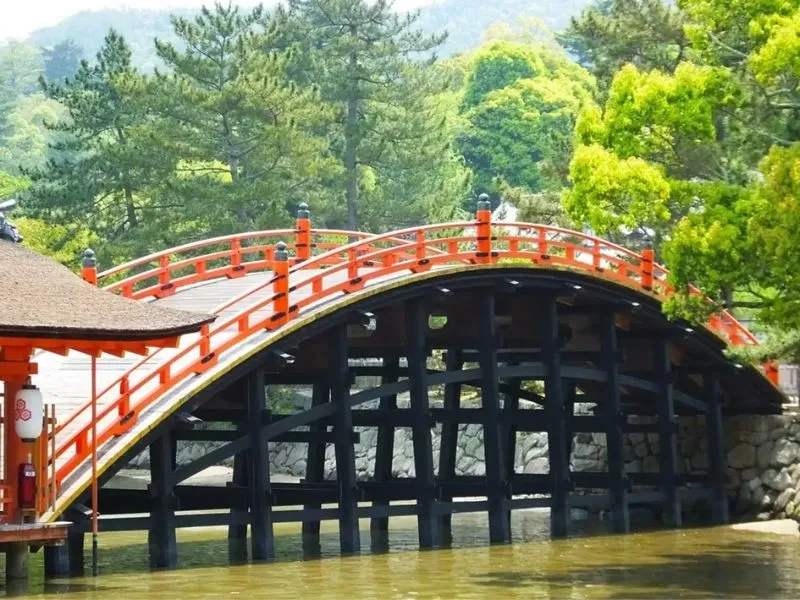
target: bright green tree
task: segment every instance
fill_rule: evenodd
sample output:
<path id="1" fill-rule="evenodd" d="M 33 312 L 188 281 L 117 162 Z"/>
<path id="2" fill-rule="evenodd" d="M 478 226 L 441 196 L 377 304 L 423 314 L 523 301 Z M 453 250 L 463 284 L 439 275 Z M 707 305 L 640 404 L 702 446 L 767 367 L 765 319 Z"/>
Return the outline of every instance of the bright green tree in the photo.
<path id="1" fill-rule="evenodd" d="M 7 133 L 0 143 L 0 168 L 10 173 L 20 173 L 20 169 L 32 169 L 44 166 L 50 152 L 49 145 L 53 138 L 53 133 L 47 126 L 56 123 L 63 117 L 63 108 L 57 101 L 47 98 L 42 94 L 33 94 L 19 99 L 7 119 Z"/>
<path id="2" fill-rule="evenodd" d="M 38 91 L 38 80 L 43 68 L 41 55 L 37 49 L 25 42 L 10 42 L 0 47 L 0 141 L 8 132 L 8 118 L 17 102 L 21 97 Z"/>
<path id="3" fill-rule="evenodd" d="M 725 70 L 683 63 L 672 76 L 659 72 L 642 73 L 632 65 L 625 66 L 614 79 L 604 107 L 590 106 L 582 114 L 576 129 L 578 145 L 570 165 L 571 188 L 563 196 L 564 208 L 577 223 L 591 228 L 598 233 L 620 239 L 634 233 L 646 243 L 659 247 L 676 223 L 692 210 L 701 208 L 710 188 L 708 183 L 717 181 L 738 184 L 743 176 L 735 160 L 729 161 L 724 148 L 720 145 L 717 124 L 722 109 L 736 104 L 738 96 Z"/>
<path id="4" fill-rule="evenodd" d="M 562 53 L 514 42 L 494 41 L 482 47 L 474 54 L 465 87 L 462 109 L 466 125 L 458 140 L 458 147 L 476 174 L 475 186 L 478 192 L 498 193 L 501 183 L 528 193 L 534 193 L 561 188 L 566 182 L 567 168 L 573 149 L 573 132 L 577 117 L 583 106 L 591 102 L 594 86 L 591 76 Z"/>

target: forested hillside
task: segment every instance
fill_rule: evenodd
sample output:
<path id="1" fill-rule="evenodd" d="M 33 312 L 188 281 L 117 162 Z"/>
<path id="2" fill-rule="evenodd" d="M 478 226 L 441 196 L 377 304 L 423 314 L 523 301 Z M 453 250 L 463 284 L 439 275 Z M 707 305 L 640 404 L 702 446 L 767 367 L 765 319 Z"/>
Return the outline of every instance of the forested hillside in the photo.
<path id="1" fill-rule="evenodd" d="M 479 0 L 447 0 L 421 8 L 418 26 L 429 34 L 448 30 L 448 39 L 437 50 L 440 56 L 447 56 L 473 48 L 479 45 L 486 29 L 498 22 L 514 24 L 521 18 L 538 18 L 553 31 L 560 31 L 568 25 L 570 17 L 577 15 L 592 0 L 498 0 L 494 2 Z M 134 64 L 144 70 L 150 70 L 159 63 L 152 41 L 154 37 L 172 42 L 177 40 L 170 24 L 170 11 L 120 9 L 81 12 L 54 26 L 34 32 L 28 40 L 35 46 L 53 46 L 66 39 L 72 39 L 83 48 L 87 56 L 92 56 L 99 50 L 108 31 L 111 27 L 121 33 L 132 50 Z M 172 11 L 173 14 L 189 15 L 191 11 Z M 275 5 L 277 1 L 267 1 L 266 6 Z"/>

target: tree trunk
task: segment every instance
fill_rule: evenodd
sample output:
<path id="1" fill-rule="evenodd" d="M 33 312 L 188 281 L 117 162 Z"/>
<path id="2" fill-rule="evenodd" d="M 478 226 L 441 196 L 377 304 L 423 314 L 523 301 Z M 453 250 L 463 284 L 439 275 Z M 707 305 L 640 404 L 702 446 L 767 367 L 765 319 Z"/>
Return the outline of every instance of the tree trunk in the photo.
<path id="1" fill-rule="evenodd" d="M 347 100 L 347 111 L 345 127 L 345 141 L 344 164 L 346 175 L 346 200 L 348 220 L 348 228 L 354 231 L 358 229 L 358 216 L 357 212 L 358 192 L 357 151 L 359 142 L 358 131 L 358 102 L 357 57 L 356 53 L 351 53 L 349 60 L 349 77 L 351 85 Z"/>
<path id="2" fill-rule="evenodd" d="M 133 195 L 129 185 L 124 186 L 125 201 L 127 218 L 130 228 L 134 229 L 138 228 L 138 218 L 135 211 L 135 207 L 133 201 Z"/>

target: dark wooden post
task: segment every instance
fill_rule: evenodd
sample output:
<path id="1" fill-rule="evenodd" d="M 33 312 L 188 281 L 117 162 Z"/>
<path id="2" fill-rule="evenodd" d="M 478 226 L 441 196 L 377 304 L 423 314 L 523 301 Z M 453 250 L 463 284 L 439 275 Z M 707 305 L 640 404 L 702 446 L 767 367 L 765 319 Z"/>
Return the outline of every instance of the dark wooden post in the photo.
<path id="1" fill-rule="evenodd" d="M 174 509 L 174 497 L 172 487 L 172 466 L 174 462 L 172 455 L 172 445 L 169 432 L 165 432 L 162 436 L 155 440 L 150 446 L 150 459 L 151 481 L 150 488 L 151 504 L 150 522 L 148 536 L 149 556 L 151 568 L 174 568 L 177 564 L 177 546 Z"/>
<path id="2" fill-rule="evenodd" d="M 495 319 L 495 297 L 492 290 L 481 290 L 479 313 L 479 357 L 481 376 L 481 384 L 484 437 L 485 466 L 488 502 L 490 543 L 506 543 L 510 541 L 509 519 L 506 511 L 508 496 L 508 481 L 500 432 L 499 409 L 499 390 Z"/>
<path id="3" fill-rule="evenodd" d="M 230 512 L 232 522 L 228 526 L 228 550 L 229 562 L 233 563 L 246 562 L 248 557 L 247 542 L 247 524 L 249 500 L 245 502 L 241 500 L 242 496 L 236 493 L 237 502 L 244 502 L 240 505 L 232 506 Z M 251 480 L 249 451 L 243 451 L 234 455 L 233 468 L 230 487 L 236 488 L 240 491 L 249 488 Z M 244 431 L 245 425 L 241 424 L 237 426 L 237 431 Z"/>
<path id="4" fill-rule="evenodd" d="M 331 401 L 335 403 L 337 408 L 334 418 L 334 439 L 338 481 L 340 489 L 339 510 L 339 532 L 341 553 L 348 554 L 360 552 L 360 539 L 357 509 L 358 492 L 353 441 L 352 411 L 349 402 L 349 388 L 350 384 L 348 360 L 347 325 L 340 325 L 333 328 L 329 335 L 329 376 Z"/>
<path id="5" fill-rule="evenodd" d="M 419 544 L 421 548 L 432 548 L 438 545 L 438 528 L 435 510 L 435 480 L 434 476 L 427 375 L 427 354 L 425 342 L 427 326 L 427 313 L 420 299 L 413 299 L 406 303 L 407 356 L 409 378 L 410 400 L 412 416 L 412 432 L 417 490 L 417 505 Z"/>
<path id="6" fill-rule="evenodd" d="M 503 412 L 504 420 L 503 427 L 505 440 L 505 469 L 509 500 L 513 492 L 511 488 L 511 482 L 515 474 L 515 467 L 517 434 L 518 430 L 516 423 L 516 414 L 519 409 L 519 393 L 508 393 L 504 394 Z M 517 378 L 507 380 L 506 384 L 515 391 L 521 391 L 521 380 Z M 509 535 L 511 531 L 510 527 L 511 511 L 509 507 L 506 511 L 507 519 L 509 523 Z"/>
<path id="7" fill-rule="evenodd" d="M 377 431 L 374 473 L 374 481 L 381 483 L 388 482 L 392 476 L 395 428 L 390 422 L 379 426 Z M 373 552 L 387 550 L 387 536 L 389 521 L 388 517 L 372 517 L 370 524 Z M 382 385 L 390 384 L 398 381 L 399 375 L 399 356 L 384 356 L 383 363 Z M 379 409 L 384 413 L 394 411 L 397 407 L 397 394 L 391 394 L 380 398 Z M 373 502 L 373 506 L 382 506 L 389 505 L 388 501 L 381 500 Z"/>
<path id="8" fill-rule="evenodd" d="M 605 407 L 606 427 L 606 440 L 608 464 L 610 509 L 612 530 L 619 533 L 626 533 L 630 531 L 630 514 L 627 495 L 627 483 L 624 468 L 624 438 L 623 431 L 624 417 L 622 413 L 619 378 L 618 344 L 616 327 L 615 312 L 610 310 L 601 316 L 601 340 L 607 376 L 607 394 Z"/>
<path id="9" fill-rule="evenodd" d="M 310 483 L 318 483 L 324 481 L 324 472 L 326 445 L 323 441 L 309 441 L 308 449 L 305 480 Z M 304 521 L 302 525 L 303 545 L 305 553 L 309 555 L 318 555 L 321 551 L 319 538 L 320 532 L 320 520 Z M 313 385 L 312 392 L 312 407 L 318 406 L 329 401 L 329 391 L 327 383 L 318 382 Z M 319 423 L 314 423 L 309 426 L 309 430 L 315 433 L 321 434 L 327 431 L 327 425 Z M 304 509 L 318 509 L 322 506 L 318 503 L 304 504 Z"/>
<path id="10" fill-rule="evenodd" d="M 715 524 L 726 524 L 729 519 L 729 508 L 726 490 L 726 466 L 724 450 L 724 435 L 721 408 L 721 394 L 718 371 L 710 370 L 704 374 L 705 395 L 708 406 L 708 413 L 706 419 L 706 433 L 708 437 L 708 448 L 712 493 L 712 519 Z"/>
<path id="11" fill-rule="evenodd" d="M 261 416 L 267 404 L 264 374 L 263 368 L 257 368 L 248 377 L 248 405 L 250 433 L 252 443 L 250 452 L 251 464 L 251 474 L 249 490 L 251 513 L 251 551 L 253 560 L 274 560 L 274 542 L 272 516 L 272 502 L 268 443 L 264 433 L 264 427 L 261 421 Z"/>
<path id="12" fill-rule="evenodd" d="M 677 452 L 676 419 L 674 406 L 671 359 L 669 353 L 669 342 L 665 337 L 659 337 L 654 344 L 654 369 L 658 390 L 657 404 L 658 408 L 658 421 L 662 491 L 664 495 L 663 506 L 663 520 L 666 525 L 672 527 L 679 527 L 682 522 L 681 506 L 677 481 Z"/>
<path id="13" fill-rule="evenodd" d="M 456 421 L 449 420 L 441 424 L 440 452 L 439 456 L 438 477 L 440 481 L 452 480 L 456 474 L 456 460 L 459 426 Z M 444 410 L 455 410 L 461 407 L 461 382 L 445 383 L 443 405 Z M 463 364 L 462 352 L 455 348 L 449 348 L 446 353 L 445 360 L 445 368 L 447 372 L 461 371 Z M 449 512 L 439 516 L 440 536 L 440 545 L 451 538 L 451 530 L 452 516 Z M 449 502 L 453 499 L 451 495 L 443 491 L 441 497 L 442 501 Z"/>
<path id="14" fill-rule="evenodd" d="M 571 466 L 572 451 L 574 438 L 574 429 L 573 420 L 575 408 L 575 404 L 577 395 L 577 387 L 574 381 L 567 380 L 563 380 L 565 432 L 565 446 L 566 460 L 567 464 Z"/>
<path id="15" fill-rule="evenodd" d="M 551 534 L 555 537 L 563 537 L 569 533 L 570 515 L 568 504 L 568 497 L 570 485 L 569 474 L 569 464 L 566 452 L 565 405 L 563 384 L 561 378 L 561 356 L 558 326 L 558 314 L 557 297 L 550 296 L 545 300 L 543 313 L 544 333 L 542 347 L 546 371 L 545 380 L 545 394 L 548 423 L 548 445 L 552 493 L 551 506 Z"/>
<path id="16" fill-rule="evenodd" d="M 62 546 L 44 546 L 44 556 L 45 578 L 73 576 L 79 576 L 84 574 L 84 533 L 81 526 L 86 524 L 86 515 L 74 510 L 69 510 L 58 520 L 73 521 L 73 526 L 68 529 L 67 540 Z"/>

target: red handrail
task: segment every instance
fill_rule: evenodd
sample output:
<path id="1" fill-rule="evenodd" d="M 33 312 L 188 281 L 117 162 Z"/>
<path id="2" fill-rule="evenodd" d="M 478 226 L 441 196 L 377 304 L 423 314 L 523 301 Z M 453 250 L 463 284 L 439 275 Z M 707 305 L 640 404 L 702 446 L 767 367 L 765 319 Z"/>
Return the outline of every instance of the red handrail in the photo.
<path id="1" fill-rule="evenodd" d="M 406 271 L 419 272 L 438 267 L 472 264 L 492 264 L 510 261 L 566 267 L 589 272 L 596 276 L 640 289 L 660 299 L 666 299 L 673 291 L 666 282 L 667 271 L 644 256 L 587 234 L 555 227 L 522 223 L 492 224 L 487 244 L 485 221 L 467 221 L 410 228 L 380 235 L 356 236 L 362 238 L 292 265 L 285 277 L 281 267 L 273 277 L 225 303 L 223 310 L 244 304 L 235 314 L 205 329 L 198 338 L 157 364 L 151 366 L 153 355 L 133 366 L 115 384 L 125 388 L 98 415 L 98 446 L 134 425 L 139 414 L 175 385 L 213 366 L 225 352 L 256 333 L 276 329 L 301 314 L 338 294 L 356 291 L 369 283 Z M 60 457 L 73 450 L 58 469 L 57 478 L 60 483 L 88 457 L 88 424 L 58 444 L 55 456 Z M 733 344 L 757 343 L 754 337 L 727 312 L 709 322 L 708 327 Z M 245 300 L 268 288 L 273 292 L 267 295 L 259 294 L 255 302 L 245 304 Z M 74 421 L 76 415 L 71 415 L 58 431 Z M 152 255 L 160 261 L 172 251 Z M 99 399 L 111 392 L 113 384 L 99 394 Z M 256 313 L 266 309 L 265 317 L 255 318 Z M 300 273 L 309 273 L 306 278 L 292 277 Z M 225 236 L 230 241 L 244 236 Z"/>

